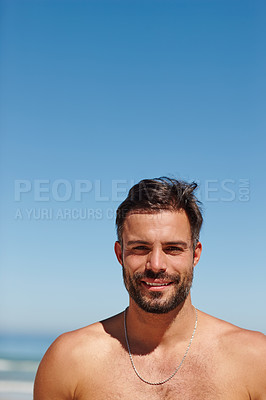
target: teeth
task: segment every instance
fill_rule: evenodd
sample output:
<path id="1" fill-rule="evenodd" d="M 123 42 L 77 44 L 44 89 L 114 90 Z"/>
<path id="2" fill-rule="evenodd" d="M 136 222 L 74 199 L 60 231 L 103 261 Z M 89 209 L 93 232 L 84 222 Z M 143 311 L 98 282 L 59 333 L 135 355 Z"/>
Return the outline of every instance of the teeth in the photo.
<path id="1" fill-rule="evenodd" d="M 166 286 L 170 283 L 156 283 L 145 282 L 147 285 L 152 286 L 156 286 L 154 287 L 158 286 L 156 287 L 165 286 Z"/>

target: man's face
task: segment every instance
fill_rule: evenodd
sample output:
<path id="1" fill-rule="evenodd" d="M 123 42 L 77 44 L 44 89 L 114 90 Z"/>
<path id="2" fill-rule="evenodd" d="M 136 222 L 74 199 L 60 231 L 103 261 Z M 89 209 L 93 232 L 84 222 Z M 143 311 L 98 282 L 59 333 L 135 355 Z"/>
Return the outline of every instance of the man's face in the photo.
<path id="1" fill-rule="evenodd" d="M 123 268 L 123 272 L 124 282 L 130 296 L 140 308 L 147 312 L 160 314 L 169 312 L 174 309 L 185 300 L 189 293 L 192 284 L 193 274 L 193 269 L 199 259 L 201 251 L 201 245 L 199 242 L 194 252 L 189 221 L 184 210 L 174 212 L 166 211 L 151 214 L 139 213 L 132 213 L 127 216 L 124 224 L 123 235 L 123 247 L 116 241 L 115 249 L 117 257 Z"/>

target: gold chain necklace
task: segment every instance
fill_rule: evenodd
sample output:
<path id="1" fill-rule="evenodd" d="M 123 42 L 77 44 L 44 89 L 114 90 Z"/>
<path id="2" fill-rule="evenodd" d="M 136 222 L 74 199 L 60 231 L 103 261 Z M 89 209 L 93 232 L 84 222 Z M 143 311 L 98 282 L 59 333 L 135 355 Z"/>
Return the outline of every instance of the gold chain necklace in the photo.
<path id="1" fill-rule="evenodd" d="M 132 355 L 130 349 L 127 332 L 126 323 L 126 313 L 127 309 L 124 310 L 124 328 L 125 338 L 127 346 L 129 356 L 131 363 L 132 366 L 135 373 L 138 377 L 141 380 L 145 383 L 151 385 L 161 385 L 167 382 L 175 376 L 178 371 L 181 367 L 187 355 L 193 340 L 196 331 L 197 325 L 198 313 L 197 315 L 197 310 L 194 306 L 195 309 L 196 317 L 194 329 L 190 340 L 188 346 L 182 359 L 178 366 L 176 368 L 174 372 L 167 378 L 161 381 L 157 382 L 152 382 L 148 381 L 141 376 L 137 370 L 134 363 Z"/>

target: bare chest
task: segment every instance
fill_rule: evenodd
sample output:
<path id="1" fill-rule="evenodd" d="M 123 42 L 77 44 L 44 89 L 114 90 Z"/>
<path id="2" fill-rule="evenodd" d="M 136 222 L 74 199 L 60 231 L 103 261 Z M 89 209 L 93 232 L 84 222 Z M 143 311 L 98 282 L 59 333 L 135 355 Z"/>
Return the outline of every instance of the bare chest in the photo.
<path id="1" fill-rule="evenodd" d="M 98 369 L 94 370 L 92 375 L 87 375 L 87 379 L 83 379 L 78 391 L 76 400 L 145 400 L 149 399 L 158 400 L 236 400 L 245 400 L 250 399 L 240 386 L 234 383 L 229 374 L 225 376 L 221 376 L 221 372 L 210 359 L 203 361 L 197 356 L 189 356 L 175 376 L 167 382 L 161 385 L 150 385 L 141 381 L 134 371 L 128 358 L 119 357 L 108 361 Z M 149 368 L 145 367 L 141 375 L 146 379 L 152 381 L 159 381 L 168 377 L 174 371 L 167 365 L 164 370 L 158 370 L 158 366 L 154 365 Z M 141 372 L 141 362 L 139 365 L 139 372 Z"/>

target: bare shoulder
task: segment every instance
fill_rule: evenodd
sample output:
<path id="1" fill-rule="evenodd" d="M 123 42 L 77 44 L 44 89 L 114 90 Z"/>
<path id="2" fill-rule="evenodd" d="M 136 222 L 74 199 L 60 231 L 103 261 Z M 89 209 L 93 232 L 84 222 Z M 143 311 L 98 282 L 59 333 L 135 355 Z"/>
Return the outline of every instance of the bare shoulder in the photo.
<path id="1" fill-rule="evenodd" d="M 84 368 L 86 364 L 86 371 L 88 379 L 93 372 L 95 364 L 99 363 L 99 357 L 104 356 L 115 340 L 106 330 L 104 326 L 115 325 L 118 315 L 102 322 L 98 322 L 83 328 L 60 335 L 51 345 L 44 356 L 39 366 L 36 377 L 34 387 L 34 400 L 65 399 L 74 399 L 76 389 L 83 374 Z"/>
<path id="2" fill-rule="evenodd" d="M 202 320 L 202 326 L 209 343 L 215 343 L 215 351 L 219 358 L 219 362 L 224 365 L 227 370 L 231 370 L 231 374 L 239 374 L 243 379 L 244 384 L 247 386 L 251 399 L 262 400 L 266 400 L 266 366 L 265 362 L 266 356 L 266 337 L 263 333 L 244 329 L 222 320 L 213 317 L 203 313 L 200 313 Z"/>
<path id="3" fill-rule="evenodd" d="M 212 336 L 217 338 L 217 342 L 223 351 L 239 352 L 240 350 L 243 354 L 243 349 L 245 349 L 245 353 L 247 356 L 254 357 L 258 356 L 259 358 L 265 353 L 266 349 L 266 336 L 262 333 L 257 331 L 247 330 L 220 319 L 214 317 L 200 311 L 200 317 L 202 321 L 203 330 L 208 337 Z"/>

